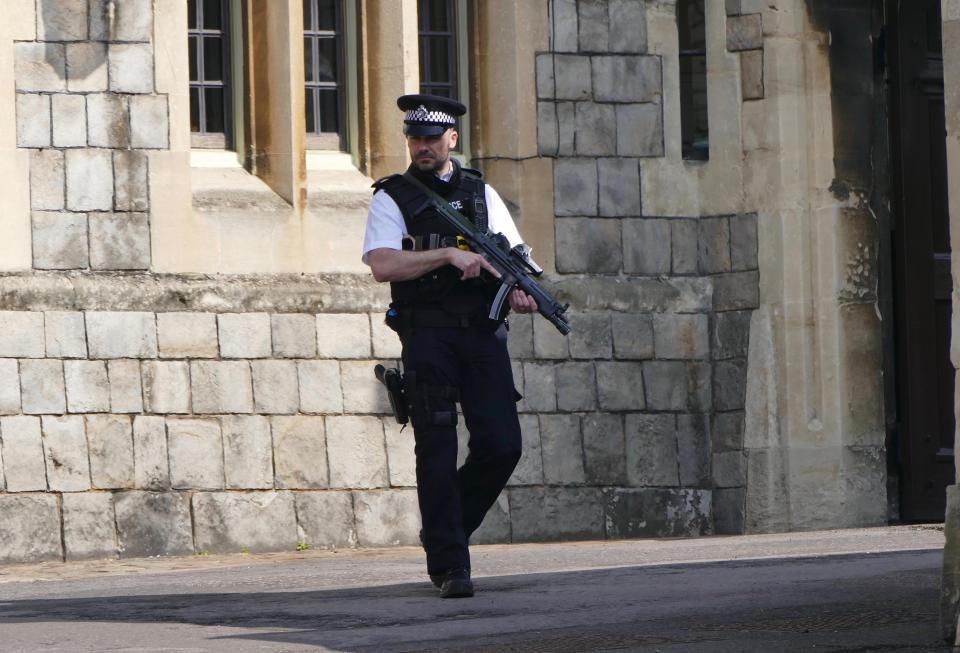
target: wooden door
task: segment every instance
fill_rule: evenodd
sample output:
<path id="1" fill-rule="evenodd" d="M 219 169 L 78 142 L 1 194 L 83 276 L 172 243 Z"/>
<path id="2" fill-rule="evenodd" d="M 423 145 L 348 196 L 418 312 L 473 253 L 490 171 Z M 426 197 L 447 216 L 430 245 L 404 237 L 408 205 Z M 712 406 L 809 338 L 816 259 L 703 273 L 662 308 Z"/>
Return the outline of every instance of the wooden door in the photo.
<path id="1" fill-rule="evenodd" d="M 955 372 L 950 361 L 951 303 L 952 287 L 947 200 L 946 143 L 940 0 L 895 0 L 888 5 L 890 39 L 894 230 L 893 237 L 897 363 L 897 396 L 899 420 L 899 451 L 889 453 L 899 455 L 901 516 L 904 521 L 940 521 L 944 520 L 946 486 L 954 482 L 953 450 L 955 437 L 954 396 Z"/>

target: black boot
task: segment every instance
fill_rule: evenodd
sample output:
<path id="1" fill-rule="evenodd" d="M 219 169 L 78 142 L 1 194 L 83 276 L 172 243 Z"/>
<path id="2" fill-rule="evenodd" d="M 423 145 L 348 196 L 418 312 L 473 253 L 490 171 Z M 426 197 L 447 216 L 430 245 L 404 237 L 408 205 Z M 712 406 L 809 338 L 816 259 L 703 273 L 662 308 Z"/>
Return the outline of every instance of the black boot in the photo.
<path id="1" fill-rule="evenodd" d="M 450 570 L 444 575 L 440 588 L 440 598 L 465 598 L 474 596 L 474 590 L 470 575 L 469 569 L 462 568 Z"/>

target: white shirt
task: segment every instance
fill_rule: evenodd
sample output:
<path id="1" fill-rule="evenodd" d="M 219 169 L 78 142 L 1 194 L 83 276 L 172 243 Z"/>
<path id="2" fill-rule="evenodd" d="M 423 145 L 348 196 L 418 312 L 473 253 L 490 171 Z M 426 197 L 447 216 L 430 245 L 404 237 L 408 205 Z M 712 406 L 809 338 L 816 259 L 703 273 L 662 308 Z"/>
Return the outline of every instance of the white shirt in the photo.
<path id="1" fill-rule="evenodd" d="M 390 195 L 382 189 L 375 193 L 369 208 L 363 251 L 363 262 L 369 265 L 367 256 L 370 251 L 381 248 L 402 250 L 402 240 L 407 234 L 405 223 L 399 207 Z M 499 194 L 488 184 L 484 184 L 485 188 L 485 199 L 488 216 L 488 228 L 491 233 L 502 233 L 507 239 L 512 247 L 522 243 L 522 239 L 506 206 Z"/>

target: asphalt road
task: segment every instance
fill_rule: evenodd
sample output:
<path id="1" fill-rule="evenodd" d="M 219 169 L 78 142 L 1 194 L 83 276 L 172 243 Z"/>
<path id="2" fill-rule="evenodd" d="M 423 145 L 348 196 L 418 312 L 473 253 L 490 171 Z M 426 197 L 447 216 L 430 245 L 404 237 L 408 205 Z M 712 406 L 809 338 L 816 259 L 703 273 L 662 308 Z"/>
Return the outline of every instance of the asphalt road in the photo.
<path id="1" fill-rule="evenodd" d="M 0 567 L 0 652 L 63 651 L 187 652 L 320 651 L 365 652 L 444 651 L 576 653 L 602 651 L 726 652 L 845 651 L 950 651 L 939 640 L 938 610 L 942 533 L 932 529 L 900 528 L 727 538 L 474 547 L 476 598 L 442 601 L 423 575 L 421 551 L 410 549 L 192 558 Z"/>

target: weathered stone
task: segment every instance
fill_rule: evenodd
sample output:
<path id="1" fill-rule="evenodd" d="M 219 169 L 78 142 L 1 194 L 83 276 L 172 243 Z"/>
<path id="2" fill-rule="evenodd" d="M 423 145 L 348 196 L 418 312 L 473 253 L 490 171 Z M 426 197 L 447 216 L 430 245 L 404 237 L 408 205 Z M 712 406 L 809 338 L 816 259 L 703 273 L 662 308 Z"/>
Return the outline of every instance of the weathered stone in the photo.
<path id="1" fill-rule="evenodd" d="M 317 339 L 318 345 L 317 349 L 319 358 L 369 358 L 371 354 L 370 342 L 371 338 L 370 327 L 370 317 L 366 314 L 330 314 L 317 314 L 316 321 Z"/>
<path id="2" fill-rule="evenodd" d="M 743 451 L 726 451 L 713 453 L 712 470 L 714 487 L 723 488 L 742 487 L 746 485 L 746 459 Z"/>
<path id="3" fill-rule="evenodd" d="M 90 469 L 93 488 L 101 489 L 134 488 L 134 458 L 132 428 L 130 417 L 125 415 L 87 415 L 85 419 L 90 458 Z"/>
<path id="4" fill-rule="evenodd" d="M 523 377 L 524 381 L 523 392 L 526 409 L 532 412 L 551 412 L 556 410 L 557 402 L 556 380 L 554 367 L 553 363 L 526 362 L 523 366 Z"/>
<path id="5" fill-rule="evenodd" d="M 576 0 L 552 0 L 552 10 L 551 49 L 556 52 L 576 52 L 578 48 L 578 16 Z"/>
<path id="6" fill-rule="evenodd" d="M 44 320 L 46 351 L 47 356 L 54 358 L 87 358 L 86 332 L 83 313 L 79 312 L 48 311 L 44 313 Z"/>
<path id="7" fill-rule="evenodd" d="M 115 206 L 117 211 L 126 211 L 143 212 L 149 210 L 148 158 L 146 152 L 134 150 L 118 150 L 113 153 L 115 184 Z"/>
<path id="8" fill-rule="evenodd" d="M 133 491 L 116 494 L 114 498 L 120 557 L 138 557 L 178 555 L 189 555 L 194 553 L 189 495 L 185 493 L 166 492 L 160 493 Z"/>
<path id="9" fill-rule="evenodd" d="M 558 397 L 558 408 L 562 411 L 574 411 L 593 410 L 597 407 L 596 374 L 593 362 L 569 362 L 556 365 L 556 373 Z"/>
<path id="10" fill-rule="evenodd" d="M 166 422 L 163 417 L 138 415 L 134 417 L 133 426 L 134 458 L 134 474 L 135 488 L 140 489 L 160 490 L 170 488 L 170 481 L 166 427 Z"/>
<path id="11" fill-rule="evenodd" d="M 520 420 L 522 439 L 522 455 L 508 483 L 510 485 L 539 485 L 544 483 L 544 473 L 539 419 L 537 415 L 521 415 Z"/>
<path id="12" fill-rule="evenodd" d="M 331 549 L 356 547 L 357 535 L 354 517 L 352 493 L 340 491 L 323 491 L 321 492 L 298 492 L 294 494 L 298 524 L 298 542 L 304 542 L 313 549 Z"/>
<path id="13" fill-rule="evenodd" d="M 17 92 L 57 92 L 66 90 L 66 59 L 64 43 L 19 42 L 14 44 L 14 53 L 15 59 L 14 78 Z"/>
<path id="14" fill-rule="evenodd" d="M 511 527 L 508 497 L 506 493 L 501 493 L 486 514 L 481 524 L 470 537 L 470 544 L 492 544 L 509 543 L 511 539 Z"/>
<path id="15" fill-rule="evenodd" d="M 711 434 L 712 442 L 712 450 L 715 452 L 734 451 L 743 449 L 744 443 L 744 412 L 733 412 L 731 413 L 717 413 L 712 416 Z"/>
<path id="16" fill-rule="evenodd" d="M 107 91 L 108 85 L 107 51 L 105 44 L 93 42 L 76 42 L 66 44 L 66 59 L 67 87 L 70 92 L 77 93 L 101 93 Z"/>
<path id="17" fill-rule="evenodd" d="M 713 327 L 713 334 L 712 357 L 716 360 L 727 359 L 737 357 L 746 357 L 749 343 L 750 324 L 752 311 L 733 311 L 718 313 L 714 316 Z"/>
<path id="18" fill-rule="evenodd" d="M 110 391 L 111 413 L 139 413 L 143 411 L 143 398 L 140 362 L 136 360 L 107 360 Z"/>
<path id="19" fill-rule="evenodd" d="M 343 412 L 355 414 L 359 413 L 383 415 L 392 413 L 388 398 L 383 386 L 377 381 L 373 373 L 373 365 L 368 361 L 342 361 L 340 365 L 343 394 Z"/>
<path id="20" fill-rule="evenodd" d="M 275 477 L 275 486 L 279 488 L 296 489 L 310 489 L 325 488 L 329 486 L 328 476 L 326 436 L 323 418 L 308 416 L 279 416 L 271 418 L 273 438 Z"/>
<path id="21" fill-rule="evenodd" d="M 109 383 L 106 366 L 103 361 L 67 360 L 63 362 L 66 391 L 67 411 L 73 413 L 89 413 L 110 412 L 110 398 Z"/>
<path id="22" fill-rule="evenodd" d="M 341 388 L 340 364 L 335 360 L 320 360 L 316 361 L 298 361 L 298 372 L 300 399 L 300 411 L 304 413 L 341 413 L 343 409 L 343 400 Z"/>
<path id="23" fill-rule="evenodd" d="M 114 12 L 112 22 L 110 19 L 108 7 L 105 0 L 90 0 L 91 26 L 91 39 L 123 41 L 128 42 L 146 42 L 151 40 L 153 29 L 153 18 L 154 10 L 151 0 L 126 0 L 114 4 Z"/>
<path id="24" fill-rule="evenodd" d="M 149 216 L 144 213 L 96 213 L 90 215 L 89 221 L 90 241 L 90 266 L 96 270 L 148 270 L 151 263 L 151 250 Z M 118 188 L 117 203 L 125 207 L 143 206 L 143 202 L 133 200 L 125 193 L 120 193 Z"/>
<path id="25" fill-rule="evenodd" d="M 661 93 L 661 66 L 659 57 L 638 55 L 634 56 L 616 55 L 612 56 L 592 56 L 591 61 L 592 67 L 594 100 L 601 102 L 626 102 L 643 103 L 656 101 Z"/>
<path id="26" fill-rule="evenodd" d="M 177 489 L 220 489 L 224 487 L 223 450 L 220 422 L 215 419 L 179 419 L 167 419 L 168 446 L 171 486 Z"/>
<path id="27" fill-rule="evenodd" d="M 644 386 L 642 374 L 642 364 L 638 362 L 616 361 L 596 361 L 596 368 L 598 395 L 598 404 L 601 409 L 613 411 L 630 410 L 641 410 L 645 408 Z"/>
<path id="28" fill-rule="evenodd" d="M 381 359 L 400 359 L 402 352 L 402 348 L 400 340 L 396 332 L 389 328 L 384 322 L 382 314 L 378 313 L 370 315 L 371 325 L 373 352 L 373 357 Z"/>
<path id="29" fill-rule="evenodd" d="M 730 271 L 730 244 L 729 223 L 727 218 L 709 218 L 700 220 L 698 253 L 700 273 L 712 274 Z"/>
<path id="30" fill-rule="evenodd" d="M 594 413 L 585 415 L 582 419 L 582 430 L 586 483 L 593 485 L 622 485 L 627 484 L 625 445 L 623 422 L 623 415 Z"/>
<path id="31" fill-rule="evenodd" d="M 251 362 L 255 407 L 255 411 L 259 413 L 276 414 L 290 414 L 297 413 L 299 408 L 299 392 L 297 366 L 294 361 L 276 360 L 257 360 Z"/>
<path id="32" fill-rule="evenodd" d="M 733 359 L 726 361 L 718 361 L 714 367 L 713 391 L 714 403 L 714 408 L 719 411 L 743 410 L 745 403 L 745 398 L 747 363 L 745 359 Z"/>
<path id="33" fill-rule="evenodd" d="M 66 207 L 73 211 L 109 211 L 113 209 L 114 180 L 111 154 L 108 150 L 94 149 L 70 149 L 65 152 L 66 186 L 67 191 L 66 200 Z"/>
<path id="34" fill-rule="evenodd" d="M 390 490 L 357 491 L 353 493 L 358 545 L 366 547 L 401 546 L 410 546 L 419 544 L 419 533 L 421 525 L 416 491 L 412 489 L 394 489 Z"/>
<path id="35" fill-rule="evenodd" d="M 39 0 L 37 15 L 38 39 L 42 41 L 82 41 L 88 38 L 87 14 L 87 0 Z"/>
<path id="36" fill-rule="evenodd" d="M 740 535 L 745 533 L 745 496 L 746 492 L 744 488 L 733 488 L 729 489 L 716 489 L 712 491 L 714 531 L 716 535 Z"/>
<path id="37" fill-rule="evenodd" d="M 698 274 L 698 258 L 699 220 L 676 219 L 670 221 L 671 229 L 672 274 Z"/>
<path id="38" fill-rule="evenodd" d="M 15 415 L 21 412 L 19 368 L 17 359 L 0 359 L 0 415 Z M 2 469 L 0 469 L 0 481 L 2 481 Z M 2 468 L 2 460 L 0 460 L 0 468 Z"/>
<path id="39" fill-rule="evenodd" d="M 570 485 L 585 483 L 586 477 L 583 462 L 583 450 L 580 419 L 577 415 L 565 415 L 548 414 L 540 416 L 540 434 L 544 481 L 551 485 Z"/>
<path id="40" fill-rule="evenodd" d="M 143 149 L 169 149 L 169 124 L 167 96 L 138 95 L 130 97 L 130 135 L 131 147 Z"/>
<path id="41" fill-rule="evenodd" d="M 730 233 L 731 267 L 733 271 L 748 270 L 755 270 L 758 266 L 758 250 L 757 217 L 755 213 L 730 217 Z"/>
<path id="42" fill-rule="evenodd" d="M 542 359 L 563 359 L 569 356 L 568 338 L 559 333 L 553 325 L 544 320 L 536 319 L 533 323 L 533 333 L 534 357 Z"/>
<path id="43" fill-rule="evenodd" d="M 51 145 L 51 104 L 49 95 L 33 94 L 17 94 L 16 99 L 17 147 L 34 148 L 45 148 Z"/>
<path id="44" fill-rule="evenodd" d="M 554 211 L 557 216 L 596 216 L 598 211 L 598 189 L 597 166 L 595 159 L 559 159 L 554 166 Z"/>
<path id="45" fill-rule="evenodd" d="M 611 318 L 611 324 L 614 356 L 619 359 L 643 359 L 652 358 L 654 353 L 652 320 L 651 315 L 623 313 L 612 313 Z"/>
<path id="46" fill-rule="evenodd" d="M 252 382 L 249 361 L 190 361 L 190 374 L 194 413 L 218 414 L 241 413 L 251 413 L 253 409 L 253 401 Z"/>
<path id="47" fill-rule="evenodd" d="M 617 136 L 617 154 L 621 156 L 652 157 L 662 157 L 664 153 L 664 145 L 662 107 L 659 103 L 642 103 L 638 104 L 616 104 Z M 639 210 L 632 214 L 639 215 Z"/>
<path id="48" fill-rule="evenodd" d="M 535 60 L 536 71 L 537 99 L 555 99 L 554 53 L 538 53 Z"/>
<path id="49" fill-rule="evenodd" d="M 22 408 L 24 413 L 31 414 L 62 414 L 66 411 L 63 369 L 62 361 L 51 359 L 27 359 L 20 362 Z"/>
<path id="50" fill-rule="evenodd" d="M 92 94 L 87 96 L 88 128 L 88 142 L 91 147 L 126 148 L 130 145 L 129 106 L 128 97 L 114 94 Z"/>
<path id="51" fill-rule="evenodd" d="M 687 366 L 687 370 L 689 401 L 689 407 L 691 411 L 704 413 L 712 411 L 712 384 L 713 368 L 709 362 L 689 362 Z"/>
<path id="52" fill-rule="evenodd" d="M 553 157 L 559 155 L 559 128 L 556 104 L 552 102 L 537 102 L 537 123 L 538 153 L 542 156 Z"/>
<path id="53" fill-rule="evenodd" d="M 608 2 L 604 0 L 580 0 L 578 5 L 579 23 L 579 51 L 584 52 L 606 52 L 609 48 L 609 33 L 610 29 L 608 11 Z"/>
<path id="54" fill-rule="evenodd" d="M 746 50 L 761 49 L 763 45 L 762 19 L 760 13 L 737 16 L 730 16 L 727 20 L 727 51 L 736 52 Z"/>
<path id="55" fill-rule="evenodd" d="M 66 180 L 65 175 L 65 162 L 64 153 L 59 150 L 32 150 L 30 154 L 30 186 L 31 208 L 37 210 L 63 210 L 65 206 Z"/>
<path id="56" fill-rule="evenodd" d="M 317 354 L 317 343 L 316 320 L 313 315 L 299 314 L 280 314 L 271 316 L 271 323 L 273 355 L 282 358 L 315 358 Z"/>
<path id="57" fill-rule="evenodd" d="M 534 357 L 533 331 L 533 316 L 520 314 L 510 315 L 509 321 L 508 342 L 508 347 L 511 357 L 515 359 L 528 359 Z"/>
<path id="58" fill-rule="evenodd" d="M 190 374 L 188 363 L 181 361 L 144 361 L 142 365 L 142 382 L 144 402 L 147 412 L 162 414 L 185 414 L 190 412 Z M 197 411 L 201 412 L 220 412 L 218 411 Z"/>
<path id="59" fill-rule="evenodd" d="M 246 550 L 258 552 L 295 550 L 297 541 L 297 526 L 293 495 L 288 492 L 239 492 L 224 493 L 197 492 L 192 499 L 196 547 L 201 551 L 216 553 L 232 553 Z"/>
<path id="60" fill-rule="evenodd" d="M 412 487 L 416 485 L 416 463 L 414 449 L 414 440 L 408 428 L 403 430 L 393 417 L 383 418 L 383 428 L 386 442 L 387 464 L 389 472 L 389 486 L 394 487 Z"/>
<path id="61" fill-rule="evenodd" d="M 576 109 L 576 102 L 556 102 L 557 142 L 557 154 L 562 157 L 574 156 L 576 141 L 576 123 L 575 119 Z"/>
<path id="62" fill-rule="evenodd" d="M 50 494 L 43 495 L 0 495 L 0 521 L 4 526 L 0 531 L 0 563 L 14 563 L 52 561 L 61 561 L 63 557 L 60 516 L 57 496 Z"/>
<path id="63" fill-rule="evenodd" d="M 658 411 L 665 410 L 686 410 L 688 406 L 688 378 L 686 365 L 682 362 L 650 361 L 643 364 L 644 385 L 646 390 L 647 409 Z"/>
<path id="64" fill-rule="evenodd" d="M 609 48 L 610 52 L 635 53 L 644 53 L 647 49 L 647 30 L 645 10 L 646 3 L 642 0 L 609 0 Z"/>
<path id="65" fill-rule="evenodd" d="M 610 315 L 605 312 L 602 313 L 576 313 L 570 317 L 570 326 L 574 329 L 568 337 L 570 341 L 570 355 L 574 358 L 610 358 L 613 351 L 613 345 L 610 332 Z"/>
<path id="66" fill-rule="evenodd" d="M 327 454 L 330 468 L 330 486 L 336 488 L 372 488 L 383 487 L 389 485 L 383 426 L 382 420 L 375 417 L 341 416 L 326 417 Z"/>
<path id="67" fill-rule="evenodd" d="M 91 479 L 84 419 L 80 416 L 66 416 L 60 417 L 42 416 L 42 440 L 46 463 L 47 485 L 50 491 L 75 492 L 91 489 Z"/>
<path id="68" fill-rule="evenodd" d="M 654 336 L 656 359 L 705 359 L 710 355 L 709 328 L 708 316 L 704 314 L 659 314 L 653 316 Z"/>
<path id="69" fill-rule="evenodd" d="M 33 266 L 38 269 L 52 269 L 61 270 L 86 268 L 88 264 L 88 234 L 87 215 L 76 213 L 59 213 L 35 211 L 32 215 Z"/>
<path id="70" fill-rule="evenodd" d="M 0 357 L 10 357 L 39 358 L 44 356 L 44 343 L 43 330 L 44 318 L 43 313 L 23 311 L 0 311 Z"/>
<path id="71" fill-rule="evenodd" d="M 710 490 L 682 489 L 651 489 L 612 489 L 606 493 L 606 534 L 610 538 L 665 537 L 686 537 L 712 534 L 711 507 L 712 498 Z"/>
<path id="72" fill-rule="evenodd" d="M 625 419 L 625 438 L 627 477 L 630 486 L 675 486 L 679 485 L 675 416 L 670 414 L 628 414 Z"/>
<path id="73" fill-rule="evenodd" d="M 741 0 L 726 0 L 726 14 L 729 16 L 735 16 L 741 14 Z"/>
<path id="74" fill-rule="evenodd" d="M 620 217 L 641 215 L 639 164 L 636 159 L 624 158 L 606 158 L 598 160 L 599 190 L 599 212 L 601 216 L 609 216 Z"/>
<path id="75" fill-rule="evenodd" d="M 52 114 L 52 142 L 55 147 L 85 147 L 87 143 L 86 110 L 86 102 L 84 97 L 80 95 L 57 94 L 52 96 L 51 110 Z"/>
<path id="76" fill-rule="evenodd" d="M 509 488 L 509 499 L 513 542 L 600 539 L 604 534 L 602 492 L 595 488 L 538 488 Z"/>
<path id="77" fill-rule="evenodd" d="M 713 310 L 722 311 L 757 308 L 759 304 L 759 275 L 757 271 L 749 271 L 718 275 L 713 278 L 714 287 L 713 298 Z"/>
<path id="78" fill-rule="evenodd" d="M 677 416 L 677 442 L 680 485 L 687 487 L 709 487 L 711 482 L 711 442 L 709 428 L 709 417 L 705 414 L 686 414 Z"/>
<path id="79" fill-rule="evenodd" d="M 613 105 L 588 102 L 577 102 L 575 106 L 575 119 L 574 128 L 576 132 L 575 149 L 575 154 L 579 156 L 612 156 L 616 154 L 617 135 L 616 130 L 616 112 Z M 611 184 L 604 185 L 601 177 L 600 199 L 602 204 L 604 197 L 603 193 L 611 190 Z M 606 159 L 599 159 L 602 164 Z"/>
<path id="80" fill-rule="evenodd" d="M 110 86 L 111 92 L 120 93 L 145 94 L 154 92 L 153 48 L 148 44 L 110 43 L 108 47 L 108 59 Z M 156 97 L 161 100 L 166 104 L 166 97 Z M 133 113 L 133 107 L 134 99 L 131 99 L 131 113 Z M 167 131 L 164 124 L 164 138 Z M 133 147 L 143 147 L 134 143 Z"/>
<path id="81" fill-rule="evenodd" d="M 765 92 L 764 87 L 763 64 L 763 49 L 745 51 L 740 54 L 741 74 L 741 87 L 742 95 L 744 100 L 752 100 L 763 99 Z"/>
<path id="82" fill-rule="evenodd" d="M 614 273 L 619 272 L 622 260 L 621 251 L 621 230 L 618 221 L 583 218 L 559 218 L 556 224 L 557 270 L 563 273 Z"/>
<path id="83" fill-rule="evenodd" d="M 271 330 L 270 316 L 265 313 L 228 313 L 219 315 L 217 319 L 218 323 L 221 357 L 226 358 L 269 358 L 272 353 Z"/>
<path id="84" fill-rule="evenodd" d="M 553 56 L 553 70 L 555 82 L 555 97 L 559 100 L 585 101 L 590 99 L 592 94 L 591 81 L 591 71 L 590 58 L 586 56 L 557 54 Z"/>
<path id="85" fill-rule="evenodd" d="M 63 535 L 66 559 L 71 560 L 117 558 L 118 548 L 115 527 L 114 499 L 112 493 L 99 493 L 89 492 L 78 494 L 64 494 L 62 499 L 63 521 Z"/>
<path id="86" fill-rule="evenodd" d="M 629 274 L 668 274 L 671 270 L 671 250 L 663 244 L 670 242 L 671 221 L 663 219 L 629 219 L 623 221 L 623 270 Z"/>
<path id="87" fill-rule="evenodd" d="M 216 318 L 213 314 L 199 313 L 171 312 L 173 313 L 157 313 L 157 328 L 159 355 L 163 358 L 215 358 L 219 355 Z"/>
<path id="88" fill-rule="evenodd" d="M 258 416 L 224 416 L 222 420 L 224 455 L 225 485 L 227 489 L 268 489 L 273 487 L 273 454 L 269 418 Z"/>

